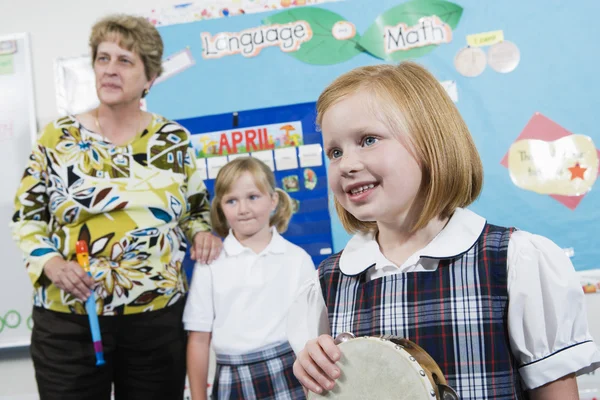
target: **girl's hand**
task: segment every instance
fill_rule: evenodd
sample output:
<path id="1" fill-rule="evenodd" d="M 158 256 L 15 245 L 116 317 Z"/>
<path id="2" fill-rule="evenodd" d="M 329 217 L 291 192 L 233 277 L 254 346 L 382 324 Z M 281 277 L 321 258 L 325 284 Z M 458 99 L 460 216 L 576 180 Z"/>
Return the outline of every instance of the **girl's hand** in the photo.
<path id="1" fill-rule="evenodd" d="M 210 232 L 199 232 L 194 235 L 193 244 L 191 248 L 191 258 L 204 264 L 210 263 L 217 259 L 221 252 L 223 245 L 221 239 L 215 236 Z"/>
<path id="2" fill-rule="evenodd" d="M 335 379 L 339 378 L 340 374 L 340 369 L 334 364 L 340 359 L 341 353 L 333 338 L 329 335 L 322 335 L 315 339 L 308 341 L 305 347 L 298 355 L 293 367 L 293 372 L 296 377 L 304 387 L 316 393 L 320 393 L 324 390 L 329 390 L 333 389 Z"/>

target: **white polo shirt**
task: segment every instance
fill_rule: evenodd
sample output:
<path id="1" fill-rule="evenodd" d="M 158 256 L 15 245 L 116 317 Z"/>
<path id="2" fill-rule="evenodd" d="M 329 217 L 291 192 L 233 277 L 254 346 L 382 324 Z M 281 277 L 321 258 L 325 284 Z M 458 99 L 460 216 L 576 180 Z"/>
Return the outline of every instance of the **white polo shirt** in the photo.
<path id="1" fill-rule="evenodd" d="M 311 278 L 315 272 L 315 266 L 307 252 L 286 240 L 272 227 L 272 239 L 266 248 L 258 254 L 241 244 L 230 231 L 224 242 L 224 249 L 218 259 L 209 265 L 196 264 L 183 317 L 184 328 L 189 331 L 212 332 L 212 345 L 216 354 L 238 355 L 256 351 L 270 346 L 287 342 L 286 329 L 286 319 L 289 307 L 302 283 Z"/>
<path id="2" fill-rule="evenodd" d="M 569 259 L 559 247 L 547 238 L 522 231 L 516 231 L 511 236 L 508 247 L 507 264 L 508 271 L 507 286 L 509 299 L 508 312 L 508 330 L 512 352 L 519 365 L 528 365 L 518 370 L 526 389 L 536 388 L 571 373 L 584 373 L 600 367 L 600 353 L 588 330 L 584 296 L 579 280 Z M 372 234 L 357 234 L 351 238 L 340 258 L 340 269 L 344 274 L 355 275 L 368 269 L 367 274 L 370 280 L 403 272 L 426 272 L 438 269 L 439 259 L 466 252 L 477 241 L 486 223 L 484 218 L 466 209 L 457 209 L 443 230 L 426 246 L 412 255 L 400 266 L 396 266 L 381 253 L 379 246 Z M 323 298 L 317 272 L 312 279 L 304 283 L 290 310 L 288 321 L 288 338 L 296 354 L 303 349 L 307 341 L 320 335 L 330 333 L 327 309 Z"/>

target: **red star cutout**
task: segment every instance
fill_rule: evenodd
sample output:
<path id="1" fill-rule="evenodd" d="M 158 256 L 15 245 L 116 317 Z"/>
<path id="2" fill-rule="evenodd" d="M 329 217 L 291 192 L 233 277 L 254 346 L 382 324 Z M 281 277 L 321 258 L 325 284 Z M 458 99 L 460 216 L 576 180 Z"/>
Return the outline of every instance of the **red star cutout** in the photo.
<path id="1" fill-rule="evenodd" d="M 587 169 L 588 168 L 582 168 L 579 163 L 576 163 L 574 167 L 571 167 L 567 169 L 571 172 L 571 180 L 573 180 L 576 178 L 584 179 L 584 174 Z"/>

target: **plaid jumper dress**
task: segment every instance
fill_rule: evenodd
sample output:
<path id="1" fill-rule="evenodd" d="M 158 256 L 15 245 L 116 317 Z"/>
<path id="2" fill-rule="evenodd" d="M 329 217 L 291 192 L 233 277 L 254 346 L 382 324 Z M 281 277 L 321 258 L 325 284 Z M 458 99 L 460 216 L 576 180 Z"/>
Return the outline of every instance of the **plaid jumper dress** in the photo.
<path id="1" fill-rule="evenodd" d="M 249 354 L 237 355 L 216 355 L 217 364 L 211 398 L 215 400 L 236 400 L 241 399 L 252 400 L 256 399 L 267 400 L 304 400 L 305 396 L 300 382 L 295 378 L 292 369 L 295 358 L 293 351 L 288 342 Z"/>
<path id="2" fill-rule="evenodd" d="M 340 253 L 330 257 L 319 266 L 319 278 L 328 314 L 333 338 L 343 332 L 351 332 L 357 336 L 389 334 L 410 339 L 428 352 L 440 367 L 450 386 L 456 390 L 462 400 L 508 399 L 527 399 L 526 393 L 522 390 L 516 364 L 510 349 L 507 327 L 508 295 L 507 290 L 507 250 L 512 229 L 486 224 L 481 236 L 470 249 L 449 259 L 441 259 L 436 271 L 402 273 L 366 281 L 366 270 L 355 276 L 344 275 L 339 268 Z"/>

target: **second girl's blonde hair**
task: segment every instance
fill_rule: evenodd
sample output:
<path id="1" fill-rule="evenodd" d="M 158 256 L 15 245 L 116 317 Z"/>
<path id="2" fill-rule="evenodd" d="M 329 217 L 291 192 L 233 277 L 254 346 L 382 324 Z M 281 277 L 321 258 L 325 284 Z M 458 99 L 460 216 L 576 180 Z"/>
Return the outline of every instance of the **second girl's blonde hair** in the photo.
<path id="1" fill-rule="evenodd" d="M 214 198 L 211 205 L 211 220 L 214 231 L 221 237 L 227 236 L 230 228 L 228 224 L 222 209 L 221 202 L 224 196 L 231 191 L 232 187 L 239 178 L 246 172 L 250 173 L 253 178 L 258 189 L 262 192 L 270 196 L 277 192 L 278 194 L 278 203 L 275 211 L 270 218 L 270 226 L 275 226 L 279 233 L 284 233 L 287 229 L 290 220 L 292 215 L 292 202 L 288 194 L 281 189 L 276 187 L 274 174 L 266 164 L 256 158 L 248 157 L 243 157 L 232 160 L 219 170 L 215 181 Z"/>
<path id="2" fill-rule="evenodd" d="M 324 113 L 341 100 L 357 93 L 364 94 L 370 109 L 413 154 L 422 171 L 423 176 L 419 196 L 424 202 L 422 212 L 411 230 L 415 231 L 422 228 L 435 217 L 447 218 L 459 207 L 466 207 L 478 197 L 483 185 L 483 167 L 477 150 L 467 127 L 458 110 L 436 78 L 423 67 L 413 62 L 404 62 L 397 65 L 384 64 L 357 68 L 339 77 L 324 90 L 317 101 L 317 123 L 321 126 Z M 346 210 L 334 199 L 336 210 L 345 229 L 350 233 L 376 231 L 376 223 L 371 221 L 360 221 Z"/>

